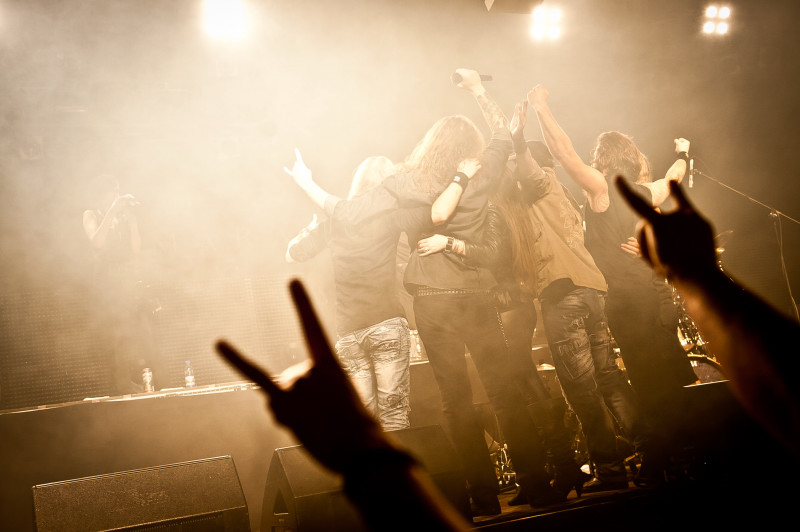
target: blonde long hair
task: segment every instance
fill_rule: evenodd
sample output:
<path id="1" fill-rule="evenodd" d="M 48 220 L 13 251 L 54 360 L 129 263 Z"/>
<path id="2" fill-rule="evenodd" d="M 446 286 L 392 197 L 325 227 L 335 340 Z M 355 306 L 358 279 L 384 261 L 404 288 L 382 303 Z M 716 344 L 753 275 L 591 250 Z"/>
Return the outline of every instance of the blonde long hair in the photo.
<path id="1" fill-rule="evenodd" d="M 365 193 L 379 185 L 385 178 L 395 173 L 395 166 L 389 158 L 382 156 L 372 156 L 365 159 L 357 168 L 354 173 L 348 197 L 350 199 Z"/>
<path id="2" fill-rule="evenodd" d="M 431 193 L 440 193 L 453 178 L 460 162 L 465 159 L 476 158 L 482 153 L 485 143 L 483 136 L 475 124 L 467 117 L 460 115 L 442 117 L 432 125 L 423 138 L 405 160 L 403 168 L 414 173 L 417 185 L 421 190 Z"/>

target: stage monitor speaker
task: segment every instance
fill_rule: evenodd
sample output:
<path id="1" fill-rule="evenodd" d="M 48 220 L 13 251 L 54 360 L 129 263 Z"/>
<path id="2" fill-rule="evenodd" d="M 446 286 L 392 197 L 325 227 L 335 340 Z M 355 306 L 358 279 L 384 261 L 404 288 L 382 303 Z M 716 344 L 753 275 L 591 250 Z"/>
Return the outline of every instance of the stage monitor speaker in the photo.
<path id="1" fill-rule="evenodd" d="M 162 532 L 217 531 L 251 531 L 245 497 L 231 456 L 224 456 L 83 478 L 32 486 L 33 493 L 35 528 L 37 532 L 96 531 L 130 531 L 157 530 Z"/>
<path id="2" fill-rule="evenodd" d="M 365 526 L 357 510 L 345 496 L 341 477 L 330 472 L 313 459 L 301 445 L 275 449 L 268 471 L 262 510 L 261 531 L 266 532 L 281 530 L 297 532 L 328 531 L 364 531 Z M 425 469 L 444 496 L 464 515 L 469 515 L 469 501 L 466 489 L 466 482 L 457 462 L 453 448 L 440 425 L 433 425 L 389 432 L 399 446 L 414 456 Z M 375 477 L 375 489 L 379 490 L 383 479 Z"/>

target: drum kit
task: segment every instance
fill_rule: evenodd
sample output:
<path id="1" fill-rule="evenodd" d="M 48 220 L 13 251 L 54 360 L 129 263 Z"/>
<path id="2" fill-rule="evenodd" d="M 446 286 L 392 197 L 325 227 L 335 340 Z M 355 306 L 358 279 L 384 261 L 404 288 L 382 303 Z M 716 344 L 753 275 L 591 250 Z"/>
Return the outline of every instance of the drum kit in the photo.
<path id="1" fill-rule="evenodd" d="M 697 376 L 700 383 L 715 382 L 725 380 L 723 369 L 716 360 L 707 343 L 698 330 L 694 322 L 687 312 L 683 299 L 674 287 L 671 287 L 675 306 L 678 316 L 678 326 L 677 331 L 678 337 Z M 715 244 L 718 261 L 725 249 L 725 245 L 733 234 L 733 230 L 727 230 L 715 236 Z"/>

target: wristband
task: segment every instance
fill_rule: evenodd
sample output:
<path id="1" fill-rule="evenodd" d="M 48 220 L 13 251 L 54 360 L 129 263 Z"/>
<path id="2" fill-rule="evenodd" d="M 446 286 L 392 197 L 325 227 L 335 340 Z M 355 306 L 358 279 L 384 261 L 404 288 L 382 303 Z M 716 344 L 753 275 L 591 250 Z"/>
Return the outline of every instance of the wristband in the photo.
<path id="1" fill-rule="evenodd" d="M 468 176 L 462 172 L 457 172 L 453 178 L 453 183 L 460 185 L 464 189 L 466 188 L 470 180 Z"/>
<path id="2" fill-rule="evenodd" d="M 444 253 L 448 254 L 452 252 L 454 242 L 454 238 L 452 237 L 447 237 L 447 242 L 445 247 L 443 251 Z"/>
<path id="3" fill-rule="evenodd" d="M 687 161 L 689 160 L 689 156 L 687 151 L 682 151 L 678 153 L 677 158 L 680 159 Z"/>

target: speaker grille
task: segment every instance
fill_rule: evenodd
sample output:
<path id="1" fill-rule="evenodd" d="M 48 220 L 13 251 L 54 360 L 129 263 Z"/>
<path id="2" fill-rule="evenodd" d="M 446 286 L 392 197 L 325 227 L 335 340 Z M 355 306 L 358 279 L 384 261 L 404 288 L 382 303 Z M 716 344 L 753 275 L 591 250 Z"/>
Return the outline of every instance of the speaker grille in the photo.
<path id="1" fill-rule="evenodd" d="M 33 487 L 36 532 L 79 530 L 95 531 L 112 530 L 155 530 L 164 526 L 195 522 L 205 530 L 249 530 L 249 518 L 240 483 L 231 457 L 221 457 L 38 485 Z M 220 522 L 222 527 L 205 527 Z M 227 526 L 232 522 L 238 523 L 234 529 Z M 233 518 L 226 517 L 231 513 L 235 514 Z"/>

